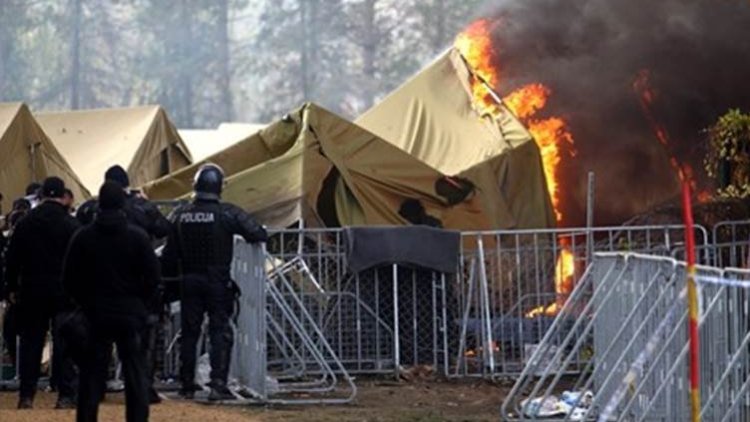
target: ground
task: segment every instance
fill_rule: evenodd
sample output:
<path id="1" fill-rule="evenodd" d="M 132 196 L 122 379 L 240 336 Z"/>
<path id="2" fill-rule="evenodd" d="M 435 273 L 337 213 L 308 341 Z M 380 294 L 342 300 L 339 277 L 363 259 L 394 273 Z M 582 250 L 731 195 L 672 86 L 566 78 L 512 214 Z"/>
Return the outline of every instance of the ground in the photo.
<path id="1" fill-rule="evenodd" d="M 399 382 L 383 380 L 360 380 L 358 384 L 359 391 L 357 399 L 352 404 L 340 406 L 274 407 L 237 407 L 211 406 L 172 400 L 151 407 L 151 422 L 182 422 L 268 422 L 291 421 L 322 422 L 345 421 L 379 422 L 393 421 L 397 422 L 482 421 L 497 421 L 499 417 L 499 407 L 508 387 L 482 381 L 429 381 Z M 39 393 L 34 410 L 15 411 L 17 396 L 14 392 L 0 392 L 0 422 L 50 422 L 74 420 L 74 410 L 52 410 L 56 397 L 50 393 Z M 122 395 L 111 395 L 100 409 L 100 422 L 125 420 Z"/>

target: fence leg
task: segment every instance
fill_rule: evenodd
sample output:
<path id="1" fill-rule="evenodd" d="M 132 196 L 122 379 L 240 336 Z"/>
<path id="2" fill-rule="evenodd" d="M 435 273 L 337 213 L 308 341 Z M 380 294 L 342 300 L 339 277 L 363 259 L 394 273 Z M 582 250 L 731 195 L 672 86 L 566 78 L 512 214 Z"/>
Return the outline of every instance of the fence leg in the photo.
<path id="1" fill-rule="evenodd" d="M 392 264 L 393 294 L 393 300 L 394 312 L 393 310 L 394 334 L 394 374 L 397 380 L 400 375 L 400 344 L 399 321 L 399 312 L 398 289 L 398 268 L 397 264 Z"/>

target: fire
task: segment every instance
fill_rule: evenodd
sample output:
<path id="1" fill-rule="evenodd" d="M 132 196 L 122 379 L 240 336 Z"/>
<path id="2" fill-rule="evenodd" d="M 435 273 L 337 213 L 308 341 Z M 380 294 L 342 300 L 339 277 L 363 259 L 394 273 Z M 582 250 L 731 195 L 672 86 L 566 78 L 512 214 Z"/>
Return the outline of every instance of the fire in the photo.
<path id="1" fill-rule="evenodd" d="M 557 223 L 561 222 L 563 218 L 561 207 L 561 175 L 559 171 L 564 151 L 574 156 L 573 139 L 564 120 L 559 117 L 536 118 L 538 112 L 544 108 L 552 91 L 541 83 L 532 83 L 518 89 L 501 99 L 507 108 L 525 124 L 540 149 L 546 183 Z M 498 61 L 493 48 L 491 35 L 492 23 L 485 19 L 476 21 L 457 37 L 454 45 L 461 54 L 472 72 L 470 83 L 475 107 L 481 115 L 499 116 L 502 111 L 495 90 L 500 80 L 498 69 L 495 65 Z M 575 269 L 575 257 L 568 247 L 561 243 L 561 250 L 555 266 L 555 289 L 558 299 L 551 305 L 532 311 L 533 316 L 542 313 L 554 316 L 572 289 Z"/>
<path id="2" fill-rule="evenodd" d="M 493 64 L 494 52 L 490 35 L 491 29 L 490 20 L 481 19 L 474 22 L 462 33 L 457 36 L 454 45 L 472 69 L 471 87 L 475 105 L 481 115 L 498 115 L 500 109 L 489 88 L 497 86 L 499 78 L 498 71 Z"/>
<path id="3" fill-rule="evenodd" d="M 575 257 L 568 245 L 564 245 L 560 251 L 556 263 L 554 276 L 555 282 L 556 300 L 552 304 L 545 306 L 540 306 L 529 311 L 526 315 L 530 319 L 541 315 L 548 316 L 555 316 L 563 306 L 574 286 L 575 266 Z"/>
<path id="4" fill-rule="evenodd" d="M 664 126 L 656 120 L 652 111 L 652 107 L 658 97 L 658 92 L 652 88 L 650 82 L 651 76 L 650 71 L 645 69 L 638 72 L 633 83 L 633 88 L 638 95 L 643 112 L 645 116 L 652 128 L 657 139 L 664 149 L 667 154 L 670 163 L 675 170 L 681 182 L 689 181 L 692 192 L 695 191 L 696 185 L 692 173 L 692 168 L 686 164 L 681 165 L 673 152 L 669 135 Z"/>

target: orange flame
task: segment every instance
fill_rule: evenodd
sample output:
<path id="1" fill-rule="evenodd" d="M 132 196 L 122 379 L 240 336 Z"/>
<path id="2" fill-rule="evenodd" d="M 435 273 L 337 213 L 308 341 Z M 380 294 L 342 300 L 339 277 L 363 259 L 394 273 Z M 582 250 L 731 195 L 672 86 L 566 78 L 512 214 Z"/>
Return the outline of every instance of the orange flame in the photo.
<path id="1" fill-rule="evenodd" d="M 535 118 L 538 112 L 544 108 L 551 93 L 549 88 L 539 83 L 534 83 L 522 87 L 507 95 L 502 101 L 513 114 L 525 124 L 540 149 L 546 183 L 557 222 L 561 222 L 563 218 L 561 207 L 561 176 L 559 169 L 565 148 L 571 156 L 575 154 L 573 146 L 573 138 L 564 120 L 558 117 Z M 492 94 L 500 79 L 498 70 L 495 64 L 498 62 L 490 35 L 492 28 L 492 23 L 484 18 L 473 23 L 455 39 L 455 47 L 461 54 L 471 70 L 471 87 L 474 106 L 482 116 L 500 117 L 502 111 L 501 106 Z M 562 248 L 556 262 L 555 275 L 555 290 L 557 294 L 557 300 L 549 306 L 542 308 L 536 312 L 554 315 L 572 290 L 574 282 L 575 262 L 574 255 L 567 246 L 561 244 Z"/>
<path id="2" fill-rule="evenodd" d="M 482 18 L 472 23 L 465 31 L 458 35 L 454 43 L 455 48 L 459 51 L 472 70 L 471 88 L 475 106 L 480 115 L 488 115 L 495 116 L 499 114 L 500 108 L 487 87 L 496 87 L 499 79 L 498 71 L 492 62 L 495 56 L 490 35 L 491 29 L 490 21 Z"/>
<path id="3" fill-rule="evenodd" d="M 649 70 L 644 69 L 639 71 L 633 83 L 633 88 L 639 96 L 641 106 L 645 116 L 652 128 L 657 139 L 664 149 L 668 157 L 669 162 L 675 170 L 681 182 L 689 182 L 692 191 L 695 191 L 696 186 L 692 169 L 689 165 L 680 163 L 673 152 L 668 132 L 662 124 L 656 120 L 652 111 L 652 107 L 658 97 L 658 92 L 651 87 L 651 75 Z"/>
<path id="4" fill-rule="evenodd" d="M 532 118 L 545 106 L 551 90 L 540 83 L 533 83 L 520 88 L 503 98 L 503 102 L 511 112 L 524 122 L 540 149 L 547 186 L 557 222 L 561 222 L 563 217 L 560 207 L 561 197 L 558 169 L 562 158 L 562 144 L 573 145 L 573 139 L 564 120 L 558 117 L 539 119 Z M 474 105 L 482 115 L 499 116 L 502 110 L 490 91 L 497 86 L 500 78 L 498 70 L 494 64 L 497 62 L 490 35 L 492 27 L 491 21 L 480 19 L 471 24 L 467 29 L 456 38 L 455 46 L 464 58 L 472 71 L 471 85 Z M 569 153 L 574 154 L 574 150 L 570 146 Z"/>
<path id="5" fill-rule="evenodd" d="M 546 316 L 555 316 L 563 306 L 574 286 L 575 264 L 575 257 L 569 247 L 564 245 L 560 251 L 556 263 L 554 276 L 555 282 L 556 300 L 552 304 L 545 306 L 540 306 L 529 311 L 525 317 L 532 318 L 543 315 Z"/>

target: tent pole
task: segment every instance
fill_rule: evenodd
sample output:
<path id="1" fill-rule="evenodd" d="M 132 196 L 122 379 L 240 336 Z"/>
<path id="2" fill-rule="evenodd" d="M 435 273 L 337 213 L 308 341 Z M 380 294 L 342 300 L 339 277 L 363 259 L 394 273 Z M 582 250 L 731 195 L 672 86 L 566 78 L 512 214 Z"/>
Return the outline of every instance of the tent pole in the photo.
<path id="1" fill-rule="evenodd" d="M 587 199 L 586 214 L 587 242 L 586 248 L 587 254 L 587 265 L 590 265 L 593 257 L 594 250 L 593 227 L 594 200 L 595 184 L 595 173 L 591 170 L 588 174 Z"/>

